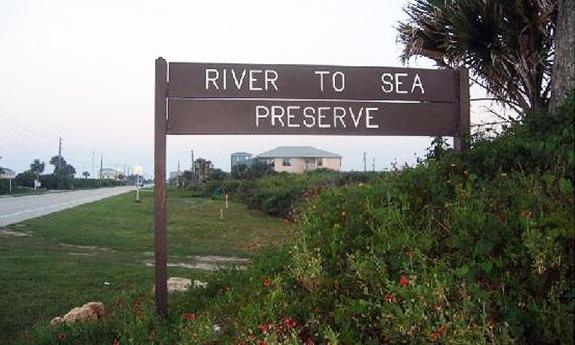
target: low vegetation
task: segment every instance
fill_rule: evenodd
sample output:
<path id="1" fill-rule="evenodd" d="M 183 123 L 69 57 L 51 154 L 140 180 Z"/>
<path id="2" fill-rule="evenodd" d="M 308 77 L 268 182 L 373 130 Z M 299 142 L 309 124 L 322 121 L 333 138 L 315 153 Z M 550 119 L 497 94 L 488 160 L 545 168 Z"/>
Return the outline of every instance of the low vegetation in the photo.
<path id="1" fill-rule="evenodd" d="M 529 114 L 523 121 L 495 139 L 476 137 L 471 142 L 472 148 L 464 154 L 454 154 L 438 140 L 425 161 L 413 168 L 406 168 L 359 180 L 352 178 L 340 184 L 336 175 L 276 176 L 241 183 L 236 190 L 241 193 L 243 183 L 252 185 L 251 196 L 268 191 L 270 198 L 299 200 L 299 207 L 291 215 L 299 226 L 298 234 L 286 247 L 256 258 L 252 268 L 245 271 L 231 270 L 210 275 L 207 289 L 197 289 L 173 298 L 169 317 L 163 321 L 155 318 L 151 296 L 143 294 L 119 297 L 108 318 L 103 322 L 54 327 L 42 325 L 21 344 L 48 344 L 61 337 L 62 344 L 338 344 L 573 344 L 574 318 L 574 177 L 574 105 L 572 97 L 568 105 L 555 114 Z M 266 202 L 258 201 L 251 206 L 266 209 Z M 295 188 L 300 179 L 307 181 Z"/>
<path id="2" fill-rule="evenodd" d="M 140 194 L 142 203 L 135 203 L 133 192 L 35 219 L 0 230 L 0 344 L 18 343 L 26 339 L 45 344 L 61 343 L 50 335 L 47 339 L 35 333 L 26 335 L 34 324 L 45 325 L 54 317 L 92 300 L 103 301 L 107 309 L 114 311 L 119 306 L 113 303 L 120 300 L 130 308 L 134 296 L 143 296 L 148 300 L 153 282 L 153 268 L 149 266 L 153 261 L 153 193 L 144 189 Z M 259 211 L 247 210 L 243 204 L 231 201 L 227 210 L 222 202 L 201 198 L 190 198 L 190 192 L 170 191 L 168 199 L 169 223 L 169 262 L 182 267 L 169 267 L 169 275 L 204 280 L 212 273 L 204 270 L 192 270 L 183 267 L 197 264 L 198 256 L 231 255 L 249 259 L 264 248 L 275 248 L 284 243 L 292 231 L 290 226 Z M 102 340 L 113 337 L 107 332 L 80 336 L 81 329 L 66 331 L 70 344 L 108 344 Z M 224 218 L 220 220 L 220 211 L 223 207 Z M 94 335 L 91 341 L 80 340 Z M 108 322 L 115 323 L 117 319 L 113 318 Z M 73 338 L 72 331 L 79 338 Z"/>

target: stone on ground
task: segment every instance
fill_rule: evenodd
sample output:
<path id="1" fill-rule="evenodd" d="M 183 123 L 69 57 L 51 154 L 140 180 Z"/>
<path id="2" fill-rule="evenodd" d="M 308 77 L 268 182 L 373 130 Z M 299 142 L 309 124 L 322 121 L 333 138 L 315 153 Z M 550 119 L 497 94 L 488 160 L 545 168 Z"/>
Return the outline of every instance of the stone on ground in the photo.
<path id="1" fill-rule="evenodd" d="M 97 320 L 102 318 L 105 314 L 105 309 L 103 303 L 99 302 L 90 302 L 80 307 L 74 308 L 62 317 L 56 317 L 50 321 L 50 324 L 55 325 L 62 323 L 71 324 L 80 321 Z"/>

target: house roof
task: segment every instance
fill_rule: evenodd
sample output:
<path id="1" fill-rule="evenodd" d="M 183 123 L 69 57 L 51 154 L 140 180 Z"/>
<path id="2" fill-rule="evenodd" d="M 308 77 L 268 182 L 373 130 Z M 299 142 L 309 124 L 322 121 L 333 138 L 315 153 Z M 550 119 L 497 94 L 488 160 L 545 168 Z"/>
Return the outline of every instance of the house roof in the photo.
<path id="1" fill-rule="evenodd" d="M 281 146 L 276 148 L 269 151 L 264 152 L 256 156 L 255 158 L 321 158 L 341 158 L 341 156 L 337 154 L 317 149 L 313 147 L 309 146 Z"/>
<path id="2" fill-rule="evenodd" d="M 245 155 L 250 156 L 253 154 L 246 152 L 235 152 L 231 154 L 232 156 L 235 155 Z"/>

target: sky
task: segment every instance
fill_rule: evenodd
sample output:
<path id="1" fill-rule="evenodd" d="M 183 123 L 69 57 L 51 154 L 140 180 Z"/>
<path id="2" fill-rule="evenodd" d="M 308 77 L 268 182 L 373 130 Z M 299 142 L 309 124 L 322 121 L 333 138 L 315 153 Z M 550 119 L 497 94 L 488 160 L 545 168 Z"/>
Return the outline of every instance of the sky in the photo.
<path id="1" fill-rule="evenodd" d="M 62 156 L 75 167 L 78 173 L 98 171 L 102 159 L 104 168 L 129 169 L 141 164 L 147 177 L 153 175 L 154 60 L 161 55 L 168 61 L 193 62 L 295 64 L 362 66 L 402 66 L 399 56 L 402 48 L 397 42 L 396 26 L 407 17 L 403 11 L 408 1 L 395 0 L 379 1 L 268 1 L 136 1 L 104 0 L 97 1 L 57 0 L 0 0 L 0 166 L 23 172 L 35 158 L 46 161 L 58 153 L 59 138 L 62 138 Z M 307 145 L 342 155 L 342 170 L 363 170 L 363 151 L 367 154 L 368 169 L 385 170 L 393 164 L 413 164 L 424 155 L 432 139 L 424 137 L 271 136 L 169 136 L 167 153 L 168 171 L 176 171 L 179 160 L 181 169 L 190 168 L 192 149 L 196 158 L 202 157 L 212 161 L 217 168 L 229 171 L 231 152 L 245 151 L 255 154 L 283 145 Z M 475 101 L 472 105 L 472 123 L 487 121 L 490 115 Z M 409 62 L 409 67 L 434 67 L 431 61 L 421 58 Z M 484 97 L 482 90 L 472 89 L 472 96 Z"/>

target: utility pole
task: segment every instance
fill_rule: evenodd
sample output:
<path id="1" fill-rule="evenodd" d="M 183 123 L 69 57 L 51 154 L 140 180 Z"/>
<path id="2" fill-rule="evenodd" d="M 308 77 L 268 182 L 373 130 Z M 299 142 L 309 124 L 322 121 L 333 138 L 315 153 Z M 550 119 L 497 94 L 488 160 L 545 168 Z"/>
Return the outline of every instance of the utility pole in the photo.
<path id="1" fill-rule="evenodd" d="M 97 178 L 95 176 L 95 153 L 93 149 L 92 152 L 92 175 L 91 175 L 93 179 Z"/>
<path id="2" fill-rule="evenodd" d="M 194 159 L 194 150 L 191 150 L 191 171 L 194 172 L 195 172 Z"/>
<path id="3" fill-rule="evenodd" d="M 367 170 L 366 161 L 366 152 L 363 152 L 363 156 L 364 172 L 368 171 Z"/>
<path id="4" fill-rule="evenodd" d="M 375 158 L 372 158 L 372 171 L 375 172 Z"/>
<path id="5" fill-rule="evenodd" d="M 62 155 L 61 157 L 62 145 L 62 139 L 63 138 L 59 137 L 59 143 L 58 158 L 57 167 L 58 175 L 61 171 L 61 163 Z"/>
<path id="6" fill-rule="evenodd" d="M 178 160 L 177 176 L 176 179 L 176 186 L 179 187 L 180 183 L 180 161 Z"/>
<path id="7" fill-rule="evenodd" d="M 103 177 L 103 154 L 101 154 L 100 169 L 99 178 L 102 179 Z"/>

